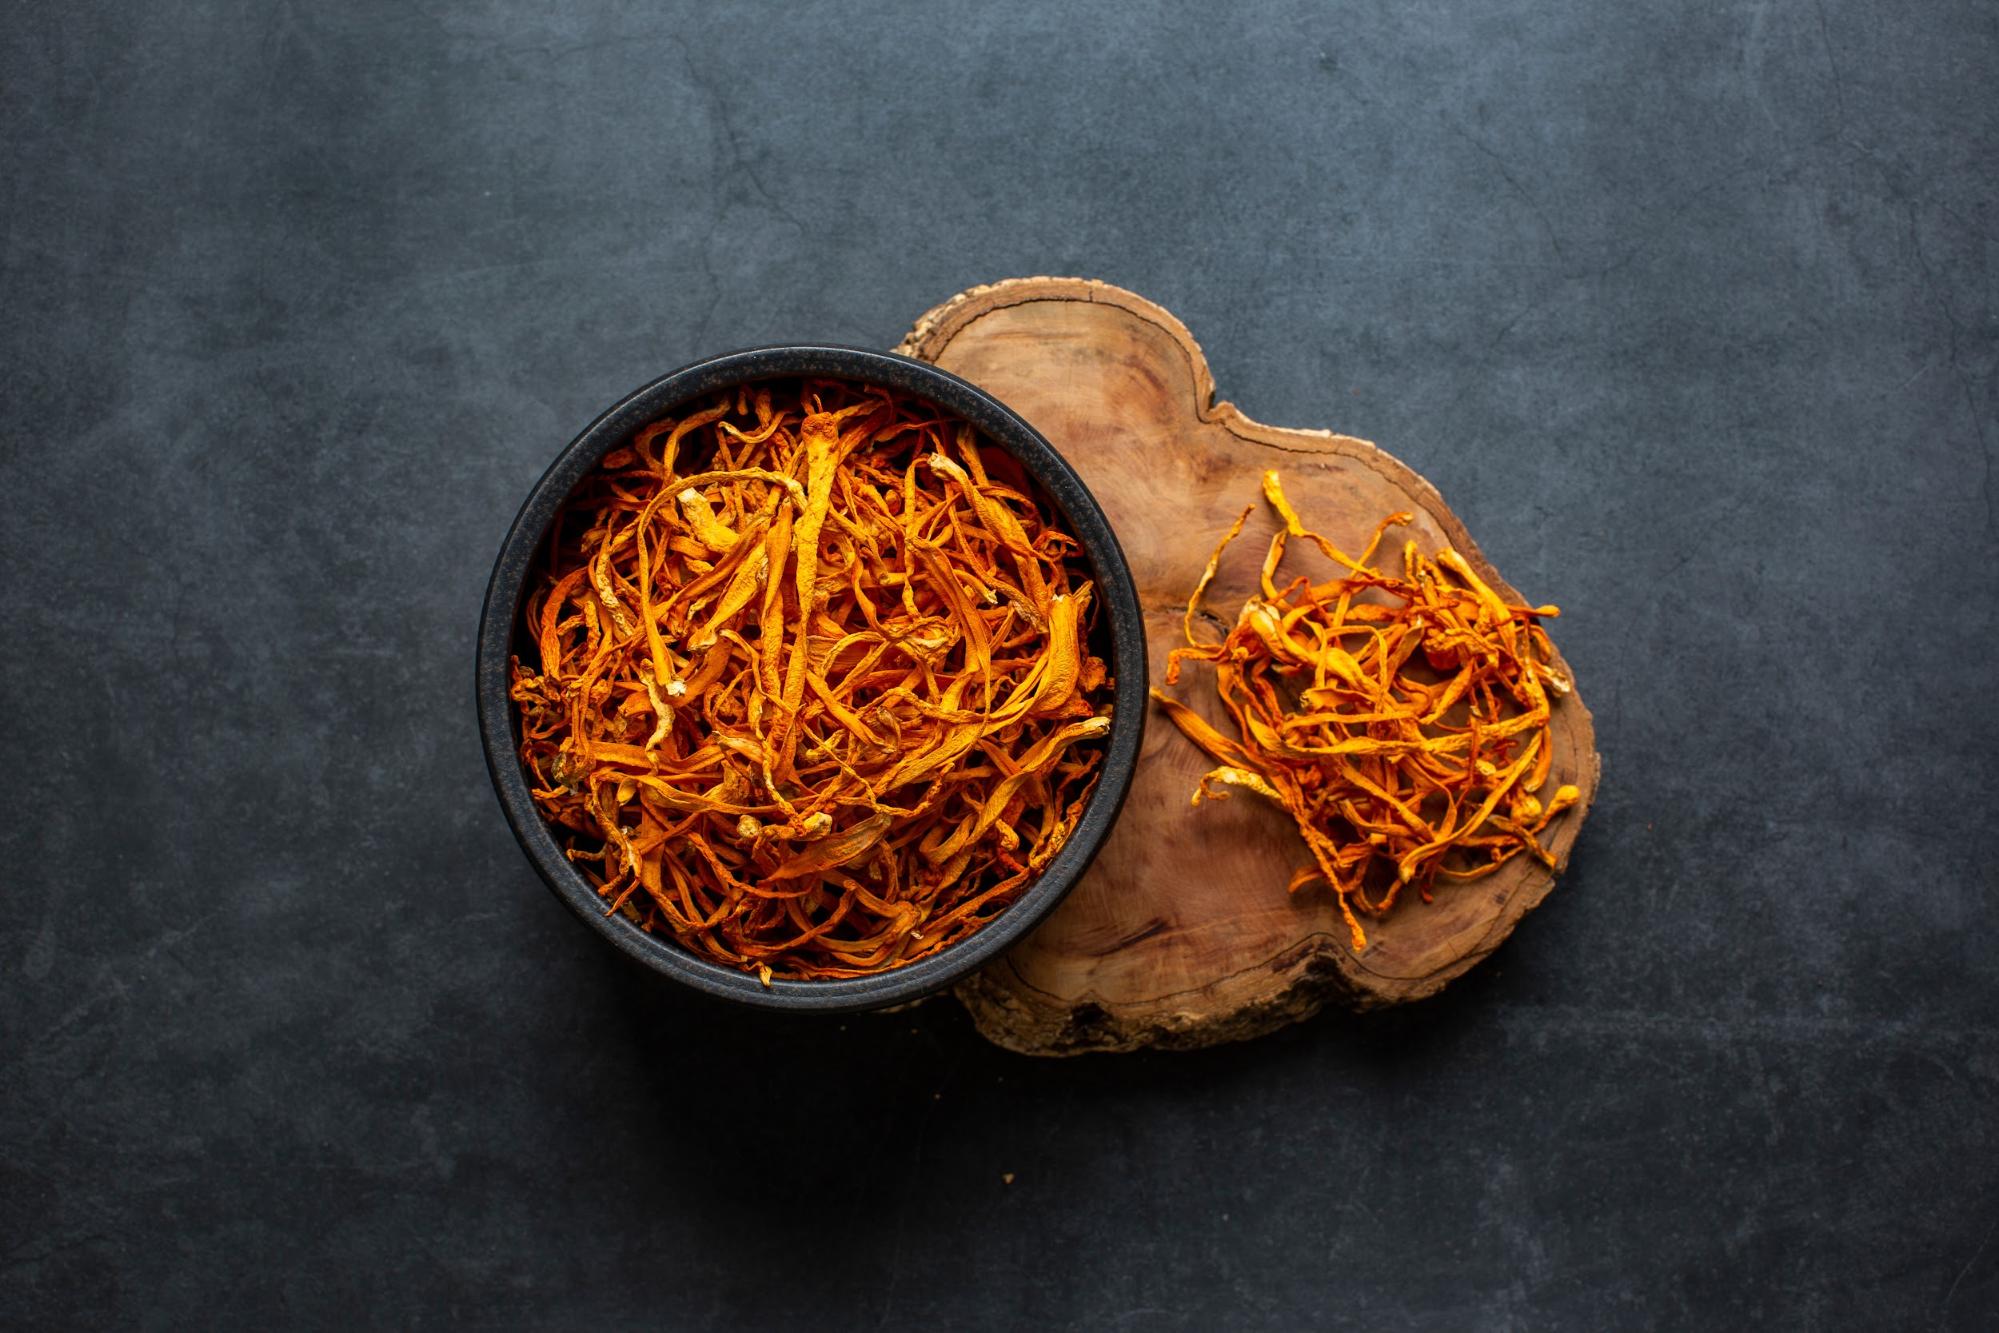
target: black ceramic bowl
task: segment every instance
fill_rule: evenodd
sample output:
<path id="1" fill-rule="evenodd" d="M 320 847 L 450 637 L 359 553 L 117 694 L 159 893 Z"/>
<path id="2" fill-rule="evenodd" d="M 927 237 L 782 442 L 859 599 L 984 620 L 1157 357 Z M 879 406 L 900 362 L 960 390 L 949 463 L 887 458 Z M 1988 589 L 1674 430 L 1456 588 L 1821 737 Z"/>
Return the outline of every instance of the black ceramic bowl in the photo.
<path id="1" fill-rule="evenodd" d="M 696 363 L 637 390 L 597 418 L 556 459 L 530 492 L 503 543 L 486 594 L 478 638 L 476 687 L 479 724 L 487 762 L 503 810 L 518 840 L 551 890 L 583 921 L 626 954 L 660 973 L 711 995 L 767 1008 L 825 1011 L 859 1010 L 905 1002 L 948 985 L 980 968 L 1040 922 L 1075 885 L 1104 841 L 1125 798 L 1137 763 L 1147 709 L 1147 668 L 1142 615 L 1128 566 L 1102 511 L 1079 477 L 1048 442 L 1013 411 L 971 384 L 924 362 L 876 351 L 830 346 L 799 345 L 747 350 Z M 698 959 L 666 936 L 647 933 L 620 916 L 606 913 L 602 899 L 566 858 L 534 804 L 518 755 L 518 723 L 508 692 L 509 658 L 514 654 L 524 582 L 561 503 L 608 452 L 629 442 L 636 430 L 717 389 L 750 381 L 821 376 L 890 387 L 930 401 L 967 421 L 1019 462 L 1061 514 L 1064 528 L 1081 542 L 1101 602 L 1095 642 L 1114 676 L 1113 719 L 1098 787 L 1062 850 L 1010 908 L 979 932 L 931 957 L 869 977 L 829 981 L 774 980 L 767 988 L 753 976 Z"/>

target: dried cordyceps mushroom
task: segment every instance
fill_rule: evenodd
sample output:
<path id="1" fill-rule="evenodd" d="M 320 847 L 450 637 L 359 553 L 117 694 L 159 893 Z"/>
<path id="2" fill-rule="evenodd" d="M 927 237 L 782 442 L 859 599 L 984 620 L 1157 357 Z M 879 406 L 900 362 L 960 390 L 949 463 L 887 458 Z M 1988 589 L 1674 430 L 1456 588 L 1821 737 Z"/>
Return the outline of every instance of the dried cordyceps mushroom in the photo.
<path id="1" fill-rule="evenodd" d="M 1408 513 L 1386 517 L 1357 560 L 1302 525 L 1273 471 L 1264 473 L 1263 494 L 1281 522 L 1262 565 L 1261 596 L 1249 599 L 1228 635 L 1210 644 L 1196 640 L 1194 619 L 1223 552 L 1250 515 L 1246 508 L 1211 556 L 1188 602 L 1184 628 L 1187 645 L 1171 652 L 1165 684 L 1176 684 L 1186 659 L 1211 663 L 1218 697 L 1236 724 L 1238 739 L 1225 737 L 1189 706 L 1154 689 L 1153 695 L 1186 736 L 1220 764 L 1203 777 L 1193 801 L 1247 789 L 1285 807 L 1314 858 L 1291 878 L 1292 892 L 1320 879 L 1333 886 L 1357 951 L 1368 943 L 1355 911 L 1379 917 L 1410 884 L 1428 901 L 1437 878 L 1472 879 L 1489 874 L 1523 850 L 1554 866 L 1538 835 L 1580 796 L 1575 785 L 1560 785 L 1545 803 L 1538 795 L 1551 775 L 1550 696 L 1570 691 L 1539 621 L 1558 609 L 1508 606 L 1454 549 L 1427 558 L 1406 540 L 1399 578 L 1372 567 L 1386 530 L 1410 522 Z M 1321 584 L 1299 576 L 1280 586 L 1276 576 L 1291 538 L 1308 541 L 1348 574 Z"/>
<path id="2" fill-rule="evenodd" d="M 821 980 L 869 975 L 933 954 L 980 929 L 1012 903 L 1064 844 L 1095 787 L 1101 750 L 1081 743 L 1109 732 L 1107 665 L 1089 652 L 1093 587 L 1077 575 L 1078 542 L 1050 523 L 1010 457 L 983 458 L 970 425 L 921 400 L 880 387 L 814 379 L 738 388 L 647 427 L 580 484 L 552 532 L 546 569 L 530 585 L 511 688 L 534 798 L 611 910 L 672 937 L 699 957 L 761 975 Z"/>

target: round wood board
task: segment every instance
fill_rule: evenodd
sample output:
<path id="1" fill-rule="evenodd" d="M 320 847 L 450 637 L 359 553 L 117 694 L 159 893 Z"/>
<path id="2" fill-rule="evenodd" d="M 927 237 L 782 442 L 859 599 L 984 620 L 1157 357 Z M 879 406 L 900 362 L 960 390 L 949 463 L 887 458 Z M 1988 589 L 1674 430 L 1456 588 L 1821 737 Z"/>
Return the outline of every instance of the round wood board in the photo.
<path id="1" fill-rule="evenodd" d="M 1370 947 L 1356 955 L 1332 894 L 1321 885 L 1287 894 L 1290 873 L 1310 858 L 1285 812 L 1251 795 L 1191 807 L 1190 794 L 1211 763 L 1158 712 L 1150 718 L 1138 773 L 1120 821 L 1088 875 L 1038 931 L 956 992 L 983 1034 L 1000 1045 L 1032 1055 L 1206 1045 L 1260 1035 L 1335 1002 L 1362 1009 L 1428 997 L 1491 952 L 1551 889 L 1555 875 L 1523 855 L 1490 877 L 1439 891 L 1430 905 L 1411 898 L 1380 919 L 1364 918 Z M 1427 551 L 1453 545 L 1504 595 L 1515 597 L 1429 483 L 1375 445 L 1346 435 L 1262 426 L 1214 397 L 1204 355 L 1186 328 L 1164 309 L 1117 287 L 1084 279 L 1027 278 L 971 289 L 923 315 L 898 350 L 942 366 L 1001 397 L 1057 446 L 1095 492 L 1126 552 L 1145 610 L 1153 682 L 1163 682 L 1167 651 L 1180 643 L 1183 605 L 1220 533 L 1246 505 L 1256 508 L 1224 560 L 1206 603 L 1227 615 L 1253 592 L 1273 524 L 1259 493 L 1261 471 L 1275 467 L 1304 520 L 1349 550 L 1361 547 L 1384 514 L 1414 511 L 1410 532 Z M 1554 705 L 1552 783 L 1575 783 L 1583 800 L 1551 826 L 1547 846 L 1564 865 L 1599 781 L 1591 718 L 1576 692 Z M 1173 692 L 1232 735 L 1204 670 L 1192 667 Z"/>

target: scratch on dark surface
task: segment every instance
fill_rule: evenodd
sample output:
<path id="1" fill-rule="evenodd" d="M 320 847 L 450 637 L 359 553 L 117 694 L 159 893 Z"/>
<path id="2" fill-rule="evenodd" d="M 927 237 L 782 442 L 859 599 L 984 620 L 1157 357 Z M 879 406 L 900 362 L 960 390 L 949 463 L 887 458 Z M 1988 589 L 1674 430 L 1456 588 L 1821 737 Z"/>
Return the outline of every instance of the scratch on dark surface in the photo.
<path id="1" fill-rule="evenodd" d="M 1506 158 L 1460 123 L 1457 119 L 1446 113 L 1443 118 L 1445 124 L 1490 160 L 1516 196 L 1532 211 L 1547 235 L 1551 249 L 1557 258 L 1566 258 L 1560 237 L 1544 207 L 1515 175 Z"/>
<path id="2" fill-rule="evenodd" d="M 1512 331 L 1526 319 L 1551 305 L 1560 295 L 1559 288 L 1537 300 L 1529 302 L 1504 322 L 1487 341 L 1485 352 L 1489 355 L 1496 352 Z"/>
<path id="3" fill-rule="evenodd" d="M 1916 208 L 1913 202 L 1908 207 L 1909 230 L 1912 248 L 1925 286 L 1934 304 L 1946 322 L 1948 333 L 1948 361 L 1959 384 L 1969 413 L 1981 456 L 1982 474 L 1980 491 L 1985 510 L 1985 526 L 1988 542 L 1994 537 L 1993 451 L 1984 414 L 1981 409 L 1974 381 L 1962 363 L 1960 350 L 1961 326 L 1923 248 Z"/>
<path id="4" fill-rule="evenodd" d="M 888 1327 L 894 1308 L 902 1265 L 902 1257 L 907 1218 L 913 1193 L 920 1185 L 919 1176 L 931 1126 L 942 1098 L 925 1099 L 909 1162 L 903 1174 L 902 1187 L 898 1192 L 893 1222 L 893 1238 L 889 1263 L 889 1279 L 884 1293 L 882 1310 L 876 1322 L 877 1329 Z M 965 1053 L 962 1047 L 942 1077 L 939 1092 L 949 1093 L 956 1076 L 964 1061 Z"/>
<path id="5" fill-rule="evenodd" d="M 1551 1006 L 1524 1006 L 1508 1012 L 1507 1021 L 1528 1020 L 1541 1032 L 1560 1032 L 1579 1037 L 1594 1035 L 1626 1035 L 1720 1044 L 1749 1043 L 1780 1046 L 1837 1040 L 1857 1046 L 1884 1046 L 1914 1051 L 1924 1049 L 1999 1046 L 1999 1028 L 1939 1025 L 1894 1019 L 1839 1019 L 1806 1014 L 1779 1016 L 1718 1015 L 1714 1016 L 1662 1015 L 1632 1010 L 1585 1010 Z"/>
<path id="6" fill-rule="evenodd" d="M 59 1018 L 38 1032 L 32 1044 L 17 1050 L 0 1068 L 9 1071 L 28 1061 L 38 1049 L 57 1043 L 71 1029 L 109 1002 L 128 1000 L 129 988 L 120 978 L 106 970 L 100 973 L 100 984 Z"/>
<path id="7" fill-rule="evenodd" d="M 30 1241 L 25 1241 L 14 1249 L 10 1250 L 0 1263 L 8 1270 L 36 1265 L 63 1253 L 95 1244 L 112 1244 L 112 1237 L 94 1232 L 70 1237 L 44 1245 L 30 1253 L 21 1253 Z M 41 1240 L 38 1235 L 30 1240 Z"/>
<path id="8" fill-rule="evenodd" d="M 701 315 L 694 323 L 689 342 L 690 347 L 705 347 L 715 317 L 727 295 L 716 267 L 712 248 L 726 220 L 719 212 L 699 241 L 691 249 L 709 291 L 709 300 Z"/>
<path id="9" fill-rule="evenodd" d="M 702 82 L 689 61 L 690 75 L 710 98 L 723 138 L 726 142 L 730 168 L 741 172 L 755 192 L 772 212 L 802 234 L 807 232 L 805 225 L 779 196 L 772 193 L 766 185 L 756 162 L 745 148 L 726 92 Z"/>
<path id="10" fill-rule="evenodd" d="M 1622 673 L 1611 676 L 1611 699 L 1603 729 L 1605 738 L 1613 737 L 1621 731 L 1624 718 L 1623 704 L 1625 681 Z M 1640 614 L 1659 610 L 1656 601 L 1649 597 L 1634 596 L 1628 599 L 1629 609 L 1624 617 L 1617 637 L 1620 641 L 1629 643 Z M 1653 581 L 1655 587 L 1671 587 L 1676 577 L 1701 553 L 1698 547 L 1685 550 L 1659 578 Z"/>
<path id="11" fill-rule="evenodd" d="M 552 62 L 603 51 L 626 51 L 642 46 L 663 43 L 679 45 L 678 37 L 670 33 L 648 33 L 640 32 L 559 45 L 551 43 L 538 43 L 498 48 L 498 54 L 510 56 L 537 56 Z"/>
<path id="12" fill-rule="evenodd" d="M 1949 1315 L 1950 1309 L 1958 1290 L 1965 1278 L 1973 1269 L 1988 1247 L 1996 1231 L 1999 1231 L 1999 1218 L 1995 1218 L 1994 1222 L 1987 1227 L 1977 1247 L 1957 1273 L 1945 1295 L 1938 1313 L 1937 1327 L 1941 1328 Z"/>
<path id="13" fill-rule="evenodd" d="M 1828 22 L 1823 0 L 1814 0 L 1825 60 L 1829 74 L 1839 120 L 1843 124 L 1848 120 L 1844 92 L 1844 83 L 1837 65 Z"/>

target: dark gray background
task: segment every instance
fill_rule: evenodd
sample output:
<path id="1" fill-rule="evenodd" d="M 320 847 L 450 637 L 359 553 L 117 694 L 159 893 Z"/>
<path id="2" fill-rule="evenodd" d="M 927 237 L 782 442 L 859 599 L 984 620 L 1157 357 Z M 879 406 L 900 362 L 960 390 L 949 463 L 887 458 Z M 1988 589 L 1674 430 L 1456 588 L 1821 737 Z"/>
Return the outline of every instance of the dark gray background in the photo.
<path id="1" fill-rule="evenodd" d="M 1333 7 L 866 5 L 799 13 L 738 7 L 395 3 L 14 6 L 0 41 L 5 354 L 0 467 L 5 913 L 0 915 L 0 1322 L 932 1328 L 1222 1329 L 1322 1324 L 1990 1327 L 1999 1306 L 1999 973 L 1995 973 L 1994 499 L 1999 13 L 1991 3 L 1373 4 Z M 1161 301 L 1203 340 L 1222 391 L 1257 418 L 1372 437 L 1434 480 L 1515 585 L 1565 608 L 1557 633 L 1598 716 L 1606 785 L 1564 885 L 1487 966 L 1431 1004 L 1200 1054 L 1031 1062 L 986 1046 L 952 1003 L 841 1024 L 773 1022 L 664 994 L 566 917 L 512 844 L 483 773 L 470 703 L 473 620 L 492 554 L 524 490 L 574 430 L 626 389 L 701 354 L 771 339 L 892 344 L 923 309 L 973 283 L 1034 272 L 1096 275 Z"/>

